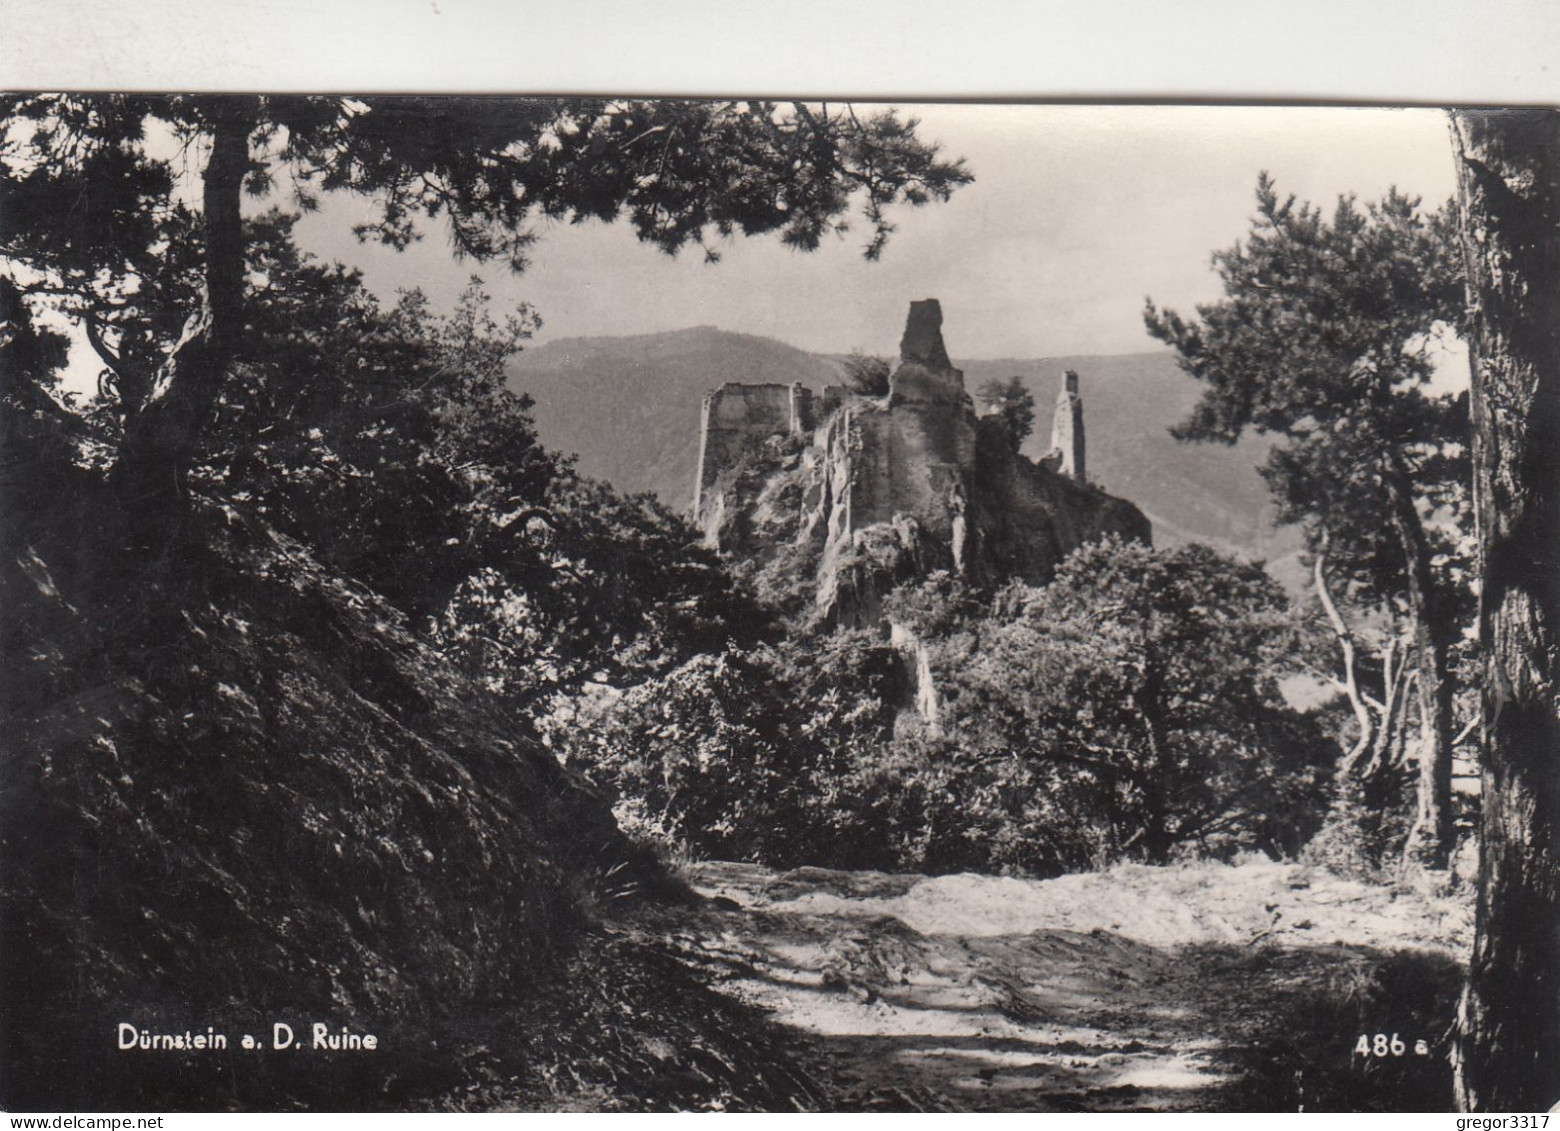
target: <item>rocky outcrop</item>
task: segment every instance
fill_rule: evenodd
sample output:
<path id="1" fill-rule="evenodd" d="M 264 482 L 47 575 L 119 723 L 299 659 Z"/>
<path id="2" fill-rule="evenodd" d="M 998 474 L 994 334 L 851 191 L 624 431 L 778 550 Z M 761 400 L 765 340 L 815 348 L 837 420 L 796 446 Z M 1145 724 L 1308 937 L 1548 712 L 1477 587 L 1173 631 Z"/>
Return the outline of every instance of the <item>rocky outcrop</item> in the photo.
<path id="1" fill-rule="evenodd" d="M 983 588 L 1014 578 L 1042 584 L 1069 551 L 1110 534 L 1148 542 L 1150 523 L 1136 507 L 1089 484 L 1084 477 L 1083 428 L 1076 374 L 1068 373 L 1060 395 L 1069 412 L 1057 431 L 1062 457 L 1037 463 L 1015 453 L 1002 421 L 978 415 L 942 340 L 940 304 L 932 299 L 912 303 L 887 397 L 867 397 L 832 387 L 815 399 L 799 387 L 724 385 L 705 400 L 695 518 L 711 546 L 755 563 L 775 588 L 790 584 L 799 607 L 827 626 L 883 625 L 882 598 L 898 584 L 944 568 Z"/>

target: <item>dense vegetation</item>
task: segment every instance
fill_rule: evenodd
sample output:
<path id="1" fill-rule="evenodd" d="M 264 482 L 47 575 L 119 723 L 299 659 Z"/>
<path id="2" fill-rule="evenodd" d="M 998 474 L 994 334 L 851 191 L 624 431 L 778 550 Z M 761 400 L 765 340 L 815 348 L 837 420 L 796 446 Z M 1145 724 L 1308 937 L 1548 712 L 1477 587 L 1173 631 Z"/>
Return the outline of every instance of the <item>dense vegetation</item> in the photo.
<path id="1" fill-rule="evenodd" d="M 1205 393 L 1176 431 L 1180 439 L 1232 443 L 1249 430 L 1277 438 L 1263 471 L 1282 517 L 1303 523 L 1312 592 L 1293 606 L 1261 570 L 1195 547 L 1156 553 L 1117 544 L 1082 549 L 1046 588 L 971 594 L 944 576 L 898 592 L 886 606 L 900 643 L 862 634 L 810 639 L 796 597 L 807 562 L 780 578 L 789 558 L 755 579 L 758 592 L 792 623 L 786 643 L 704 656 L 640 687 L 592 696 L 561 744 L 573 760 L 620 792 L 625 813 L 698 852 L 775 862 L 1046 874 L 1124 859 L 1252 849 L 1290 855 L 1309 845 L 1313 858 L 1372 875 L 1403 857 L 1444 866 L 1452 849 L 1456 813 L 1450 793 L 1453 717 L 1468 709 L 1467 396 L 1434 388 L 1434 340 L 1460 325 L 1460 278 L 1450 208 L 1430 213 L 1398 193 L 1364 209 L 1345 197 L 1331 216 L 1283 197 L 1261 178 L 1250 240 L 1214 257 L 1228 298 L 1200 308 L 1196 322 L 1148 307 L 1149 330 L 1170 343 Z M 1018 378 L 987 381 L 978 394 L 1021 443 L 1033 424 L 1033 399 Z M 1288 705 L 1278 685 L 1300 675 L 1343 693 L 1330 707 L 1303 713 Z M 846 368 L 861 388 L 879 389 L 887 367 L 854 357 Z"/>
<path id="2" fill-rule="evenodd" d="M 666 996 L 639 995 L 617 1032 L 697 1042 L 706 1017 L 762 1043 L 756 1024 L 699 995 L 691 973 L 636 946 L 592 942 L 605 911 L 675 887 L 614 825 L 607 804 L 535 740 L 532 707 L 584 673 L 646 671 L 700 645 L 692 631 L 719 633 L 729 586 L 665 512 L 581 479 L 537 442 L 525 404 L 497 379 L 525 324 L 496 325 L 475 290 L 453 315 L 435 318 L 415 294 L 383 310 L 353 276 L 299 257 L 274 216 L 264 246 L 278 253 L 268 279 L 324 319 L 323 329 L 257 295 L 250 357 L 218 393 L 222 421 L 191 468 L 188 503 L 153 559 L 105 553 L 119 507 L 105 464 L 122 428 L 112 395 L 72 411 L 52 394 L 64 344 L 13 304 L 3 355 L 4 707 L 8 721 L 0 914 L 6 1106 L 382 1108 L 435 1103 L 476 1074 L 495 1081 L 490 1102 L 546 1107 L 580 1103 L 570 1060 L 595 1039 L 571 1006 L 641 982 L 668 987 Z M 270 1052 L 231 1067 L 188 1052 L 149 1062 L 113 1051 L 119 1022 L 160 1032 L 269 1033 L 274 1020 L 376 1033 L 384 1051 L 370 1058 L 278 1062 Z M 658 1082 L 651 1057 L 637 1084 L 593 1101 L 630 1106 L 787 1105 L 809 1086 L 746 1101 L 749 1079 L 783 1055 L 768 1049 L 729 1074 Z M 480 594 L 498 584 L 529 599 L 497 608 Z M 631 1056 L 601 1052 L 631 1077 Z"/>
<path id="3" fill-rule="evenodd" d="M 1175 348 L 1181 367 L 1203 385 L 1203 398 L 1175 431 L 1182 439 L 1231 443 L 1248 429 L 1279 439 L 1262 470 L 1284 520 L 1302 522 L 1315 563 L 1315 586 L 1340 650 L 1338 682 L 1350 699 L 1358 729 L 1344 777 L 1378 802 L 1411 757 L 1418 774 L 1416 812 L 1405 849 L 1411 857 L 1444 868 L 1453 849 L 1452 763 L 1457 711 L 1459 646 L 1472 617 L 1469 563 L 1469 416 L 1467 392 L 1435 386 L 1436 342 L 1464 322 L 1463 270 L 1451 204 L 1427 213 L 1417 200 L 1394 191 L 1364 207 L 1343 196 L 1330 215 L 1279 192 L 1264 174 L 1256 187 L 1257 212 L 1246 240 L 1212 257 L 1226 297 L 1199 307 L 1194 320 L 1147 305 L 1148 331 Z M 1367 618 L 1387 627 L 1368 647 L 1347 621 Z M 1374 696 L 1362 690 L 1366 653 L 1383 672 Z M 1411 756 L 1402 749 L 1412 721 L 1422 737 Z"/>
<path id="4" fill-rule="evenodd" d="M 1043 875 L 1130 859 L 1164 861 L 1179 852 L 1297 851 L 1317 826 L 1336 749 L 1317 720 L 1287 707 L 1277 687 L 1297 639 L 1280 590 L 1259 571 L 1197 547 L 1165 552 L 1109 541 L 1076 551 L 1046 588 L 1014 586 L 983 599 L 944 574 L 898 590 L 888 603 L 894 622 L 913 630 L 911 649 L 859 630 L 698 657 L 657 680 L 591 702 L 570 730 L 568 756 L 619 789 L 634 820 L 712 856 L 750 858 L 782 866 L 806 864 L 941 872 L 967 870 Z M 917 702 L 916 647 L 935 688 L 935 722 Z"/>

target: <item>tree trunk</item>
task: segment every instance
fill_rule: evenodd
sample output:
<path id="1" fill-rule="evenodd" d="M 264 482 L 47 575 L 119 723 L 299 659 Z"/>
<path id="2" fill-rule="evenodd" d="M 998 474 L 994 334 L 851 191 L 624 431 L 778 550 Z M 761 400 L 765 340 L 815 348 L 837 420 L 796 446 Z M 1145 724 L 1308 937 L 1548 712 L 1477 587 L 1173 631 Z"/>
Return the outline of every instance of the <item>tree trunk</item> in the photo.
<path id="1" fill-rule="evenodd" d="M 1171 809 L 1175 771 L 1164 712 L 1162 671 L 1152 658 L 1143 664 L 1143 682 L 1131 699 L 1143 726 L 1149 750 L 1149 758 L 1141 783 L 1144 801 L 1143 842 L 1145 861 L 1156 864 L 1168 863 L 1176 839 L 1171 826 L 1172 818 Z"/>
<path id="2" fill-rule="evenodd" d="M 1448 670 L 1448 645 L 1432 563 L 1432 552 L 1415 501 L 1408 472 L 1394 451 L 1386 476 L 1395 527 L 1404 555 L 1411 612 L 1414 620 L 1415 646 L 1420 658 L 1417 688 L 1424 740 L 1418 754 L 1417 812 L 1404 851 L 1405 858 L 1431 868 L 1446 868 L 1450 856 L 1452 833 L 1451 806 L 1451 775 L 1453 723 L 1453 693 Z"/>
<path id="3" fill-rule="evenodd" d="M 1322 547 L 1314 562 L 1314 583 L 1318 598 L 1340 647 L 1344 670 L 1344 689 L 1354 713 L 1359 732 L 1353 747 L 1343 756 L 1338 773 L 1339 784 L 1345 785 L 1363 757 L 1371 748 L 1376 732 L 1374 719 L 1358 685 L 1355 646 L 1353 636 L 1331 596 L 1327 583 L 1325 569 L 1330 539 L 1324 531 Z"/>
<path id="4" fill-rule="evenodd" d="M 1560 702 L 1555 681 L 1560 660 L 1560 113 L 1537 111 L 1457 111 L 1453 116 L 1472 329 L 1474 494 L 1481 557 L 1480 632 L 1484 658 L 1481 864 L 1476 940 L 1454 1054 L 1458 1103 L 1466 1110 L 1544 1112 L 1560 1097 Z"/>
<path id="5" fill-rule="evenodd" d="M 186 476 L 202 430 L 233 357 L 242 322 L 245 257 L 241 214 L 242 182 L 249 165 L 248 138 L 256 120 L 253 99 L 245 96 L 212 97 L 203 108 L 212 127 L 211 151 L 203 175 L 204 278 L 201 308 L 190 317 L 179 340 L 134 414 L 129 417 L 111 477 L 116 502 L 127 524 L 128 550 L 155 550 L 161 532 L 183 507 Z"/>

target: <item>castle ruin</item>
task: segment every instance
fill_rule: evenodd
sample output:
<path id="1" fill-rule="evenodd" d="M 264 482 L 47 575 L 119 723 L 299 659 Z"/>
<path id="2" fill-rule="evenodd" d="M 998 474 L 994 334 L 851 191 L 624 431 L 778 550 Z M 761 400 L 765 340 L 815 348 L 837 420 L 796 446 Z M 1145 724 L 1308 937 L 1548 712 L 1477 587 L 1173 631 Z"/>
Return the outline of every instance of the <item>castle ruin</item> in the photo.
<path id="1" fill-rule="evenodd" d="M 712 547 L 760 563 L 779 561 L 810 572 L 814 614 L 829 625 L 882 626 L 881 598 L 899 583 L 945 568 L 978 586 L 994 586 L 1013 578 L 1043 584 L 1067 552 L 1109 534 L 1148 542 L 1151 525 L 1136 507 L 1089 484 L 1085 477 L 1084 427 L 1076 372 L 1065 373 L 1058 397 L 1051 454 L 1037 463 L 1015 452 L 1002 419 L 979 415 L 943 344 L 941 304 L 931 298 L 912 303 L 887 396 L 868 396 L 838 385 L 816 393 L 800 385 L 726 383 L 704 399 L 693 518 Z"/>

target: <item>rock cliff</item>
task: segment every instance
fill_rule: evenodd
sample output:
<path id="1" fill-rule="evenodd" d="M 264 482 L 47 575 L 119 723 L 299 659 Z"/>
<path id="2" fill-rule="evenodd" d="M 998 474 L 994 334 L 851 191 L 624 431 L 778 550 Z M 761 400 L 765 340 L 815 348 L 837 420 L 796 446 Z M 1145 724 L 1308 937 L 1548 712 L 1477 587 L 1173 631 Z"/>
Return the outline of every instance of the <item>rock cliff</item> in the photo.
<path id="1" fill-rule="evenodd" d="M 1038 463 L 1018 454 L 1001 419 L 979 416 L 942 341 L 940 304 L 932 299 L 912 303 L 887 396 L 862 396 L 842 387 L 827 387 L 817 396 L 803 386 L 725 384 L 704 399 L 694 517 L 710 546 L 755 564 L 764 588 L 792 611 L 825 626 L 883 626 L 882 598 L 897 584 L 944 568 L 983 588 L 1015 578 L 1042 584 L 1071 549 L 1111 534 L 1147 542 L 1151 524 L 1136 507 L 1089 484 L 1084 478 L 1082 410 L 1076 374 L 1067 374 L 1059 401 L 1066 401 L 1066 428 L 1058 428 L 1058 452 Z"/>

